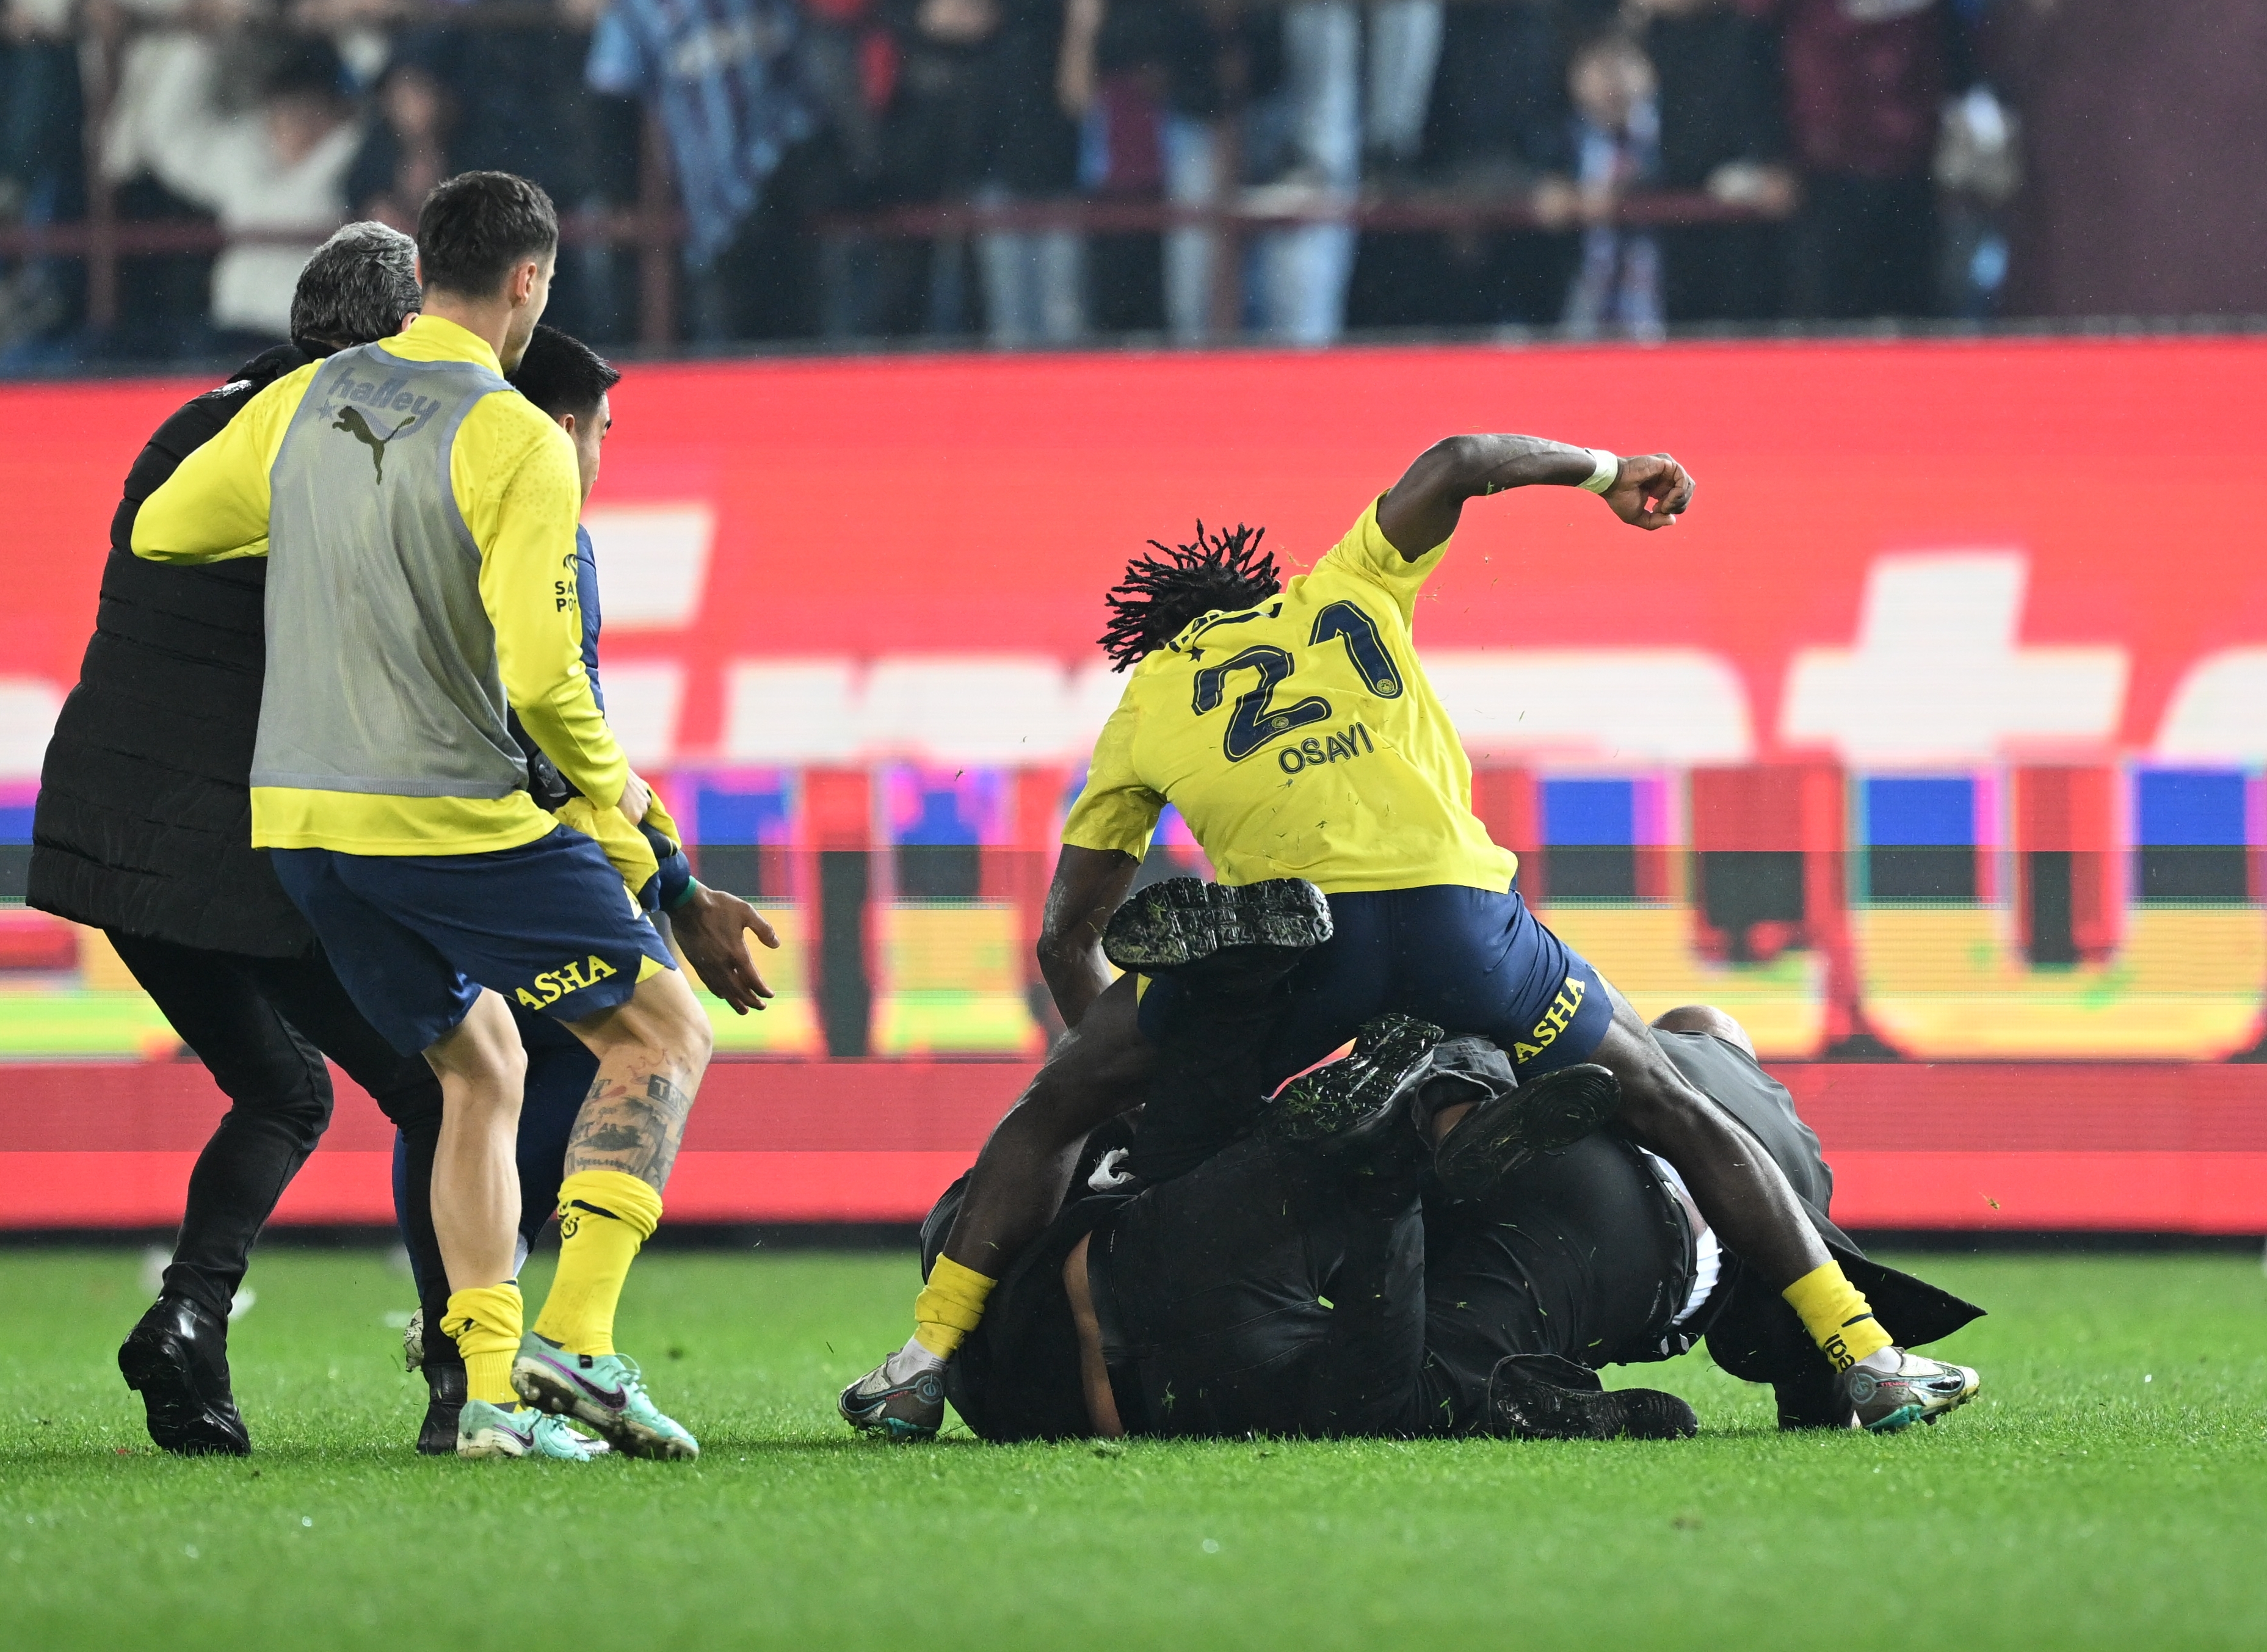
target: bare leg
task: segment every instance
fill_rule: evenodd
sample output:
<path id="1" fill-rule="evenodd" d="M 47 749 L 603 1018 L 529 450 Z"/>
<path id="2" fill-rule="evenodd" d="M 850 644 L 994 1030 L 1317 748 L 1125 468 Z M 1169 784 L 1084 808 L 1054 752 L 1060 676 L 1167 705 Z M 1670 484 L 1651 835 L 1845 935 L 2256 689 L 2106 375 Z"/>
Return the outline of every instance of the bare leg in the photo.
<path id="1" fill-rule="evenodd" d="M 520 1200 L 515 1148 L 526 1059 L 509 1010 L 498 994 L 484 989 L 466 1018 L 424 1053 L 442 1084 L 443 1117 L 432 1173 L 431 1202 L 435 1230 L 451 1291 L 503 1284 L 514 1276 Z"/>
<path id="2" fill-rule="evenodd" d="M 1126 1433 L 1114 1399 L 1103 1349 L 1097 1314 L 1094 1307 L 1088 1268 L 1090 1234 L 1081 1238 L 1066 1259 L 1062 1275 L 1079 1340 L 1081 1377 L 1089 1420 L 1097 1435 L 1105 1438 L 1121 1438 Z"/>
<path id="3" fill-rule="evenodd" d="M 563 1171 L 613 1171 L 635 1177 L 658 1192 L 664 1188 L 682 1139 L 685 1125 L 713 1048 L 713 1029 L 679 972 L 668 969 L 640 983 L 630 999 L 613 1009 L 568 1024 L 599 1060 L 599 1068 L 569 1140 Z"/>
<path id="4" fill-rule="evenodd" d="M 1609 986 L 1615 1017 L 1605 1039 L 1590 1059 L 1613 1070 L 1623 1089 L 1618 1124 L 1631 1139 L 1666 1158 L 1682 1175 L 1704 1215 L 1720 1237 L 1775 1290 L 1781 1289 L 1831 1259 L 1779 1168 L 1736 1120 L 1684 1078 L 1628 1002 Z"/>
<path id="5" fill-rule="evenodd" d="M 1057 1214 L 1085 1136 L 1097 1126 L 1140 1104 L 1158 1054 L 1139 1032 L 1134 977 L 1126 975 L 1104 990 L 1075 1028 L 1056 1045 L 1039 1072 L 989 1136 L 973 1169 L 962 1206 L 943 1253 L 979 1274 L 996 1278 Z"/>

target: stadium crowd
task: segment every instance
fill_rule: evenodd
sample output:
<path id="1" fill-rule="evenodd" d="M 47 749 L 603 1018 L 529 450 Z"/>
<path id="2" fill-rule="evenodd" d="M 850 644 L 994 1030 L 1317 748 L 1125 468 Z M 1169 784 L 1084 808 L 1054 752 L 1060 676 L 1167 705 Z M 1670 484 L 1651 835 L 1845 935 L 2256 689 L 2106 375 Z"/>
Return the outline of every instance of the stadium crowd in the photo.
<path id="1" fill-rule="evenodd" d="M 464 168 L 504 168 L 542 182 L 570 222 L 554 314 L 581 337 L 656 343 L 930 336 L 1055 345 L 1115 333 L 1329 342 L 1349 328 L 1530 327 L 1646 337 L 1678 325 L 2117 311 L 2133 299 L 2023 289 L 2023 186 L 2075 223 L 2104 195 L 2080 152 L 2117 92 L 2104 63 L 2137 62 L 2150 95 L 2258 73 L 2206 26 L 2129 37 L 2095 0 L 5 0 L 0 68 L 0 368 L 54 371 L 81 361 L 234 358 L 282 337 L 294 275 L 317 242 L 349 217 L 407 224 L 433 182 Z M 101 279 L 67 231 L 92 219 L 143 233 Z M 2057 142 L 2045 167 L 2021 140 L 2034 106 Z M 2050 235 L 2031 264 L 2064 271 Z M 2146 133 L 2119 164 L 2146 173 Z M 2188 310 L 2258 307 L 2166 297 Z M 2155 142 L 2182 146 L 2175 116 Z"/>

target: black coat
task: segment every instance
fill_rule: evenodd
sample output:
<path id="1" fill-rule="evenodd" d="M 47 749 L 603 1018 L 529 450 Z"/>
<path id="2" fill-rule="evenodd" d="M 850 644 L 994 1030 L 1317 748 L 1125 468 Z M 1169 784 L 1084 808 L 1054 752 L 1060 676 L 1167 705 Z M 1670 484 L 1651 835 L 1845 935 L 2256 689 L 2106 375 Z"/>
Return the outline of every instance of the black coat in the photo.
<path id="1" fill-rule="evenodd" d="M 1706 1034 L 1660 1032 L 1657 1041 L 1688 1079 L 1735 1117 L 1759 1142 L 1786 1175 L 1816 1230 L 1847 1277 L 1867 1296 L 1879 1323 L 1902 1347 L 1926 1346 L 1982 1316 L 1985 1311 L 1925 1281 L 1867 1259 L 1828 1216 L 1833 1181 L 1816 1134 L 1801 1120 L 1786 1090 L 1743 1051 Z M 1727 1255 L 1727 1271 L 1691 1335 L 1705 1335 L 1712 1359 L 1733 1376 L 1774 1386 L 1782 1428 L 1845 1427 L 1850 1411 L 1830 1368 L 1793 1308 L 1737 1259 Z"/>
<path id="2" fill-rule="evenodd" d="M 113 523 L 95 630 L 46 753 L 34 819 L 27 903 L 83 924 L 216 951 L 268 957 L 297 957 L 312 951 L 315 937 L 250 841 L 250 772 L 264 675 L 264 557 L 186 569 L 143 562 L 131 554 L 131 534 L 139 507 L 189 453 L 212 438 L 266 385 L 310 359 L 285 345 L 261 354 L 221 386 L 186 403 L 161 425 L 130 468 Z"/>

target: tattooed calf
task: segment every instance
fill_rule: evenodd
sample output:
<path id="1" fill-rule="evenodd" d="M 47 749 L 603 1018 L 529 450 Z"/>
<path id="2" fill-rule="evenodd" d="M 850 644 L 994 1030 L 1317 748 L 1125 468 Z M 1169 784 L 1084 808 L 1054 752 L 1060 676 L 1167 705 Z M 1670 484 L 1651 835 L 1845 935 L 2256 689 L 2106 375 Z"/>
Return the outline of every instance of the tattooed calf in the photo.
<path id="1" fill-rule="evenodd" d="M 665 1185 L 680 1143 L 693 1094 L 664 1074 L 646 1074 L 642 1090 L 601 1074 L 584 1100 L 568 1144 L 565 1168 L 568 1173 L 588 1170 L 615 1171 L 638 1178 L 658 1190 Z"/>

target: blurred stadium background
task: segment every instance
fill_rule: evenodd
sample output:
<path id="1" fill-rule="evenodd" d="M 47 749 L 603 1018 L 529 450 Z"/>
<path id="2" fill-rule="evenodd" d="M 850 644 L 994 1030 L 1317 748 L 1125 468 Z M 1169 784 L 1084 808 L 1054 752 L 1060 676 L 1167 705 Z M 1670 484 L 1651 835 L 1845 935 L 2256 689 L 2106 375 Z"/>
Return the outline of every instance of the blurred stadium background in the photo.
<path id="1" fill-rule="evenodd" d="M 757 898 L 786 936 L 769 1014 L 719 1020 L 720 1050 L 670 1194 L 677 1222 L 908 1222 L 968 1159 L 1052 1031 L 1031 951 L 1060 823 L 1117 686 L 1094 650 L 1102 592 L 1142 541 L 1243 519 L 1295 566 L 1311 562 L 1420 446 L 1449 430 L 1513 427 L 1683 458 L 1703 480 L 1695 515 L 1643 540 L 1559 498 L 1475 510 L 1420 615 L 1419 639 L 1478 765 L 1476 800 L 1544 915 L 1647 1010 L 1706 999 L 1740 1015 L 1826 1140 L 1845 1224 L 1869 1229 L 2267 1232 L 2267 584 L 2243 522 L 2252 451 L 2267 421 L 2266 9 L 2216 0 L 2166 11 L 2093 0 L 1418 0 L 1280 5 L 1075 0 L 492 0 L 439 7 L 377 0 L 8 0 L 0 68 L 0 1159 L 17 1173 L 6 1222 L 74 1230 L 166 1226 L 222 1100 L 100 938 L 21 906 L 40 753 L 90 628 L 107 523 L 129 458 L 167 409 L 274 336 L 304 251 L 349 214 L 406 217 L 434 177 L 495 165 L 544 180 L 568 217 L 554 317 L 628 366 L 591 524 L 605 572 L 608 699 L 635 760 L 663 781 L 708 879 Z M 343 1080 L 339 1119 L 278 1220 L 325 1225 L 387 1222 L 388 1128 Z M 1204 869 L 1169 814 L 1154 871 Z"/>

